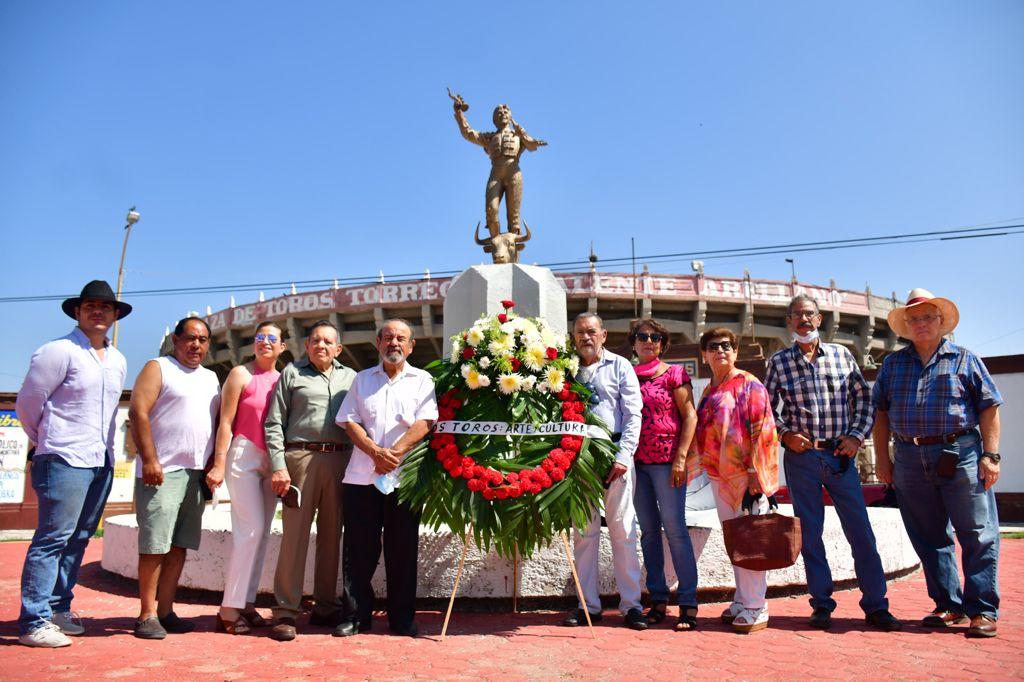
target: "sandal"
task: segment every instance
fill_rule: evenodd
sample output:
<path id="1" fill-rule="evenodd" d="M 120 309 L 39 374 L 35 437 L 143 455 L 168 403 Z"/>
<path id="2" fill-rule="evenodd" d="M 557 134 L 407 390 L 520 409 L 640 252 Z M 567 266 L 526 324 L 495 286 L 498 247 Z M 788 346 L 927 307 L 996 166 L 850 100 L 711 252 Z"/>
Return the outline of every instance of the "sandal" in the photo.
<path id="1" fill-rule="evenodd" d="M 271 624 L 270 620 L 264 618 L 254 607 L 250 610 L 244 611 L 240 611 L 239 616 L 247 621 L 249 625 L 255 628 L 262 628 L 267 627 Z"/>
<path id="2" fill-rule="evenodd" d="M 676 632 L 683 632 L 697 630 L 697 607 L 689 606 L 680 607 L 680 614 L 675 624 L 674 628 Z"/>
<path id="3" fill-rule="evenodd" d="M 251 629 L 245 619 L 241 616 L 235 621 L 224 620 L 218 612 L 216 619 L 216 631 L 233 635 L 241 635 L 250 633 Z"/>
<path id="4" fill-rule="evenodd" d="M 650 625 L 658 625 L 666 618 L 666 602 L 653 602 L 645 615 L 646 621 Z"/>

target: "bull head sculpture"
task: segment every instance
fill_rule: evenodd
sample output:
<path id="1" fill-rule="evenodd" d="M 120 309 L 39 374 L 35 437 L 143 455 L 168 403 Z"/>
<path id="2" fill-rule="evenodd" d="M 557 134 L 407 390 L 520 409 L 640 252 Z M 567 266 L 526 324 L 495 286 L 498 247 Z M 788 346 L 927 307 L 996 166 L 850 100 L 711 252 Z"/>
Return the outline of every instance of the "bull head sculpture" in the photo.
<path id="1" fill-rule="evenodd" d="M 484 252 L 492 255 L 492 259 L 495 264 L 515 263 L 519 262 L 519 252 L 523 250 L 526 242 L 531 238 L 531 232 L 528 225 L 524 220 L 525 236 L 513 232 L 499 233 L 487 239 L 481 239 L 479 235 L 480 222 L 476 225 L 475 238 L 476 243 L 484 247 Z"/>

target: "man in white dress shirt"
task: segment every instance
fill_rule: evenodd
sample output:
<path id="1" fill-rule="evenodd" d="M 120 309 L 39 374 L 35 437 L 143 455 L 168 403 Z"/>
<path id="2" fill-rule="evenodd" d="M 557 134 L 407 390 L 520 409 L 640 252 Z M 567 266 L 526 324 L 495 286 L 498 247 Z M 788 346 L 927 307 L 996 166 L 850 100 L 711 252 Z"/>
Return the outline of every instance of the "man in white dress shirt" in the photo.
<path id="1" fill-rule="evenodd" d="M 411 325 L 404 320 L 392 319 L 385 322 L 377 334 L 377 348 L 381 358 L 379 365 L 358 373 L 338 413 L 336 422 L 346 428 L 355 447 L 343 481 L 344 532 L 343 545 L 344 583 L 356 626 L 363 633 L 371 628 L 371 613 L 375 597 L 371 583 L 383 546 L 387 585 L 387 607 L 390 630 L 395 633 L 415 637 L 418 631 L 414 622 L 417 570 L 419 516 L 397 498 L 398 473 L 403 457 L 425 436 L 438 415 L 432 378 L 426 371 L 408 365 L 407 360 L 415 345 Z"/>

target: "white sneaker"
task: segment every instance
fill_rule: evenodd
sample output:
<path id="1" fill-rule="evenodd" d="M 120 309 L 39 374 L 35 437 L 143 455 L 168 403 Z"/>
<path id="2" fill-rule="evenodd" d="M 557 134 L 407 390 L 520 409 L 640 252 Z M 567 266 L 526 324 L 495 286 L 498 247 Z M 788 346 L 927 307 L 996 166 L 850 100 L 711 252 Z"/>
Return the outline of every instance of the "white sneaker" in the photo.
<path id="1" fill-rule="evenodd" d="M 35 647 L 57 648 L 71 645 L 72 641 L 62 632 L 59 627 L 51 622 L 49 622 L 19 637 L 19 643 L 26 646 Z"/>
<path id="2" fill-rule="evenodd" d="M 85 633 L 85 629 L 81 622 L 80 616 L 75 611 L 67 611 L 53 614 L 50 620 L 55 625 L 66 635 L 73 636 L 81 635 Z"/>
<path id="3" fill-rule="evenodd" d="M 732 622 L 732 626 L 735 632 L 746 634 L 767 628 L 769 617 L 768 609 L 765 607 L 757 609 L 745 609 L 738 614 Z"/>

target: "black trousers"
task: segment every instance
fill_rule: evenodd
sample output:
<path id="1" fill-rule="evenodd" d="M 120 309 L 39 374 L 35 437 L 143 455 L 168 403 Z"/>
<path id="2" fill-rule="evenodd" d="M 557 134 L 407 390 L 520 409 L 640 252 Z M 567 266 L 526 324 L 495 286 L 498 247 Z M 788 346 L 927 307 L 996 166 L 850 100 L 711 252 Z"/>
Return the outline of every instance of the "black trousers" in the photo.
<path id="1" fill-rule="evenodd" d="M 371 581 L 379 561 L 383 542 L 389 625 L 393 630 L 404 630 L 413 625 L 417 582 L 417 564 L 420 515 L 413 513 L 407 504 L 399 502 L 397 491 L 385 496 L 373 485 L 343 484 L 344 527 L 343 558 L 345 591 L 355 620 L 364 627 L 369 626 L 375 598 Z"/>

